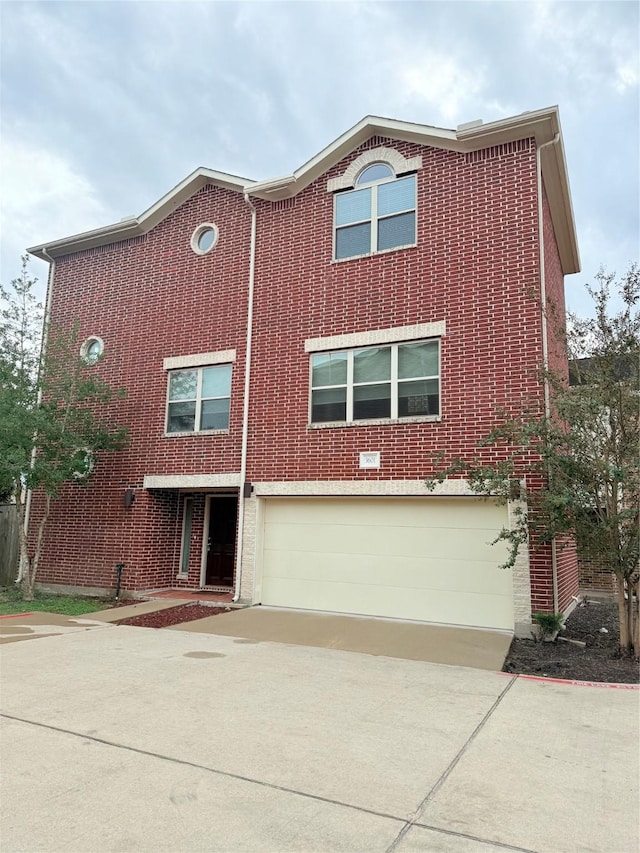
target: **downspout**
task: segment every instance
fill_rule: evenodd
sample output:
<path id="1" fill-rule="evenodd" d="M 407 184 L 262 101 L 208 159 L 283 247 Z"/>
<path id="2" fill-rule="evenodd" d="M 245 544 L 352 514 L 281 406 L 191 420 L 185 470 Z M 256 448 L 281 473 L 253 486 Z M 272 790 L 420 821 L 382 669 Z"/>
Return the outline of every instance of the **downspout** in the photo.
<path id="1" fill-rule="evenodd" d="M 255 274 L 256 222 L 257 211 L 250 199 L 249 194 L 246 190 L 244 196 L 245 203 L 251 208 L 251 231 L 248 299 L 244 388 L 242 436 L 239 503 L 237 562 L 236 578 L 234 588 L 233 603 L 239 600 L 242 570 L 244 525 L 244 502 L 246 498 L 244 494 L 244 487 L 246 479 L 248 440 L 251 361 L 253 321 L 254 284 Z"/>
<path id="2" fill-rule="evenodd" d="M 545 148 L 556 144 L 559 140 L 560 134 L 556 133 L 552 140 L 536 147 L 536 164 L 538 215 L 540 283 L 542 322 L 542 340 L 544 379 L 544 400 L 545 418 L 548 422 L 551 417 L 550 387 L 548 377 L 549 364 L 548 351 L 546 280 L 544 249 L 544 230 L 541 161 L 540 152 Z M 552 577 L 553 591 L 553 611 L 557 614 L 559 605 L 557 565 L 557 547 L 555 537 L 551 542 Z"/>
<path id="3" fill-rule="evenodd" d="M 50 256 L 45 247 L 40 251 L 49 264 L 49 269 L 47 285 L 47 293 L 45 305 L 45 312 L 43 323 L 41 349 L 41 363 L 46 352 L 47 334 L 51 311 L 52 295 L 55 266 L 55 260 Z M 32 500 L 32 490 L 28 489 L 26 494 L 25 503 L 24 526 L 25 537 L 28 537 L 28 531 Z M 20 583 L 24 575 L 24 565 L 20 559 L 16 584 Z M 34 446 L 31 453 L 30 467 L 33 468 L 35 463 L 36 449 Z M 42 388 L 39 387 L 37 397 L 37 405 L 40 406 L 42 399 Z"/>

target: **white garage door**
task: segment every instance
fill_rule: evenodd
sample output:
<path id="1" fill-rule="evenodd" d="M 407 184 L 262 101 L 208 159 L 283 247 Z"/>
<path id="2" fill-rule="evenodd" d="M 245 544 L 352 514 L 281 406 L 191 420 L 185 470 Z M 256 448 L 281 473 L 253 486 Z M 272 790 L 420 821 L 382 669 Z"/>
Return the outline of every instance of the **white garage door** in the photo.
<path id="1" fill-rule="evenodd" d="M 265 499 L 262 553 L 262 603 L 266 605 L 370 615 L 463 625 L 513 629 L 512 572 L 498 568 L 507 555 L 504 544 L 490 545 L 506 521 L 506 508 L 474 498 L 311 498 Z"/>

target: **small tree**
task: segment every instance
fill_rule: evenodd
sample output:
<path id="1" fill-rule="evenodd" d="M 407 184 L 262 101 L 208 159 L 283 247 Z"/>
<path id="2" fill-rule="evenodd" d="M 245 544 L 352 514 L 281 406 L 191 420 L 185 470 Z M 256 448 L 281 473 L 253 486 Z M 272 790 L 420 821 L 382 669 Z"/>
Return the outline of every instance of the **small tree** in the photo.
<path id="1" fill-rule="evenodd" d="M 65 483 L 86 481 L 92 472 L 96 452 L 118 449 L 126 440 L 126 430 L 108 423 L 106 404 L 114 395 L 109 386 L 96 377 L 89 364 L 81 358 L 77 327 L 67 330 L 43 327 L 43 310 L 34 293 L 35 279 L 29 275 L 28 258 L 23 256 L 21 274 L 12 281 L 9 289 L 0 288 L 0 491 L 13 494 L 17 505 L 19 525 L 20 565 L 19 577 L 25 600 L 32 600 L 41 556 L 45 529 L 50 516 L 51 504 Z M 39 490 L 43 503 L 31 550 L 27 534 L 27 495 L 32 490 Z"/>
<path id="2" fill-rule="evenodd" d="M 532 537 L 542 543 L 553 541 L 575 542 L 617 577 L 621 649 L 628 653 L 640 653 L 639 571 L 640 475 L 640 395 L 639 376 L 640 338 L 640 270 L 634 263 L 619 282 L 601 269 L 595 286 L 586 286 L 594 305 L 594 317 L 583 319 L 570 314 L 566 340 L 572 381 L 569 387 L 564 377 L 547 370 L 542 374 L 550 386 L 554 413 L 552 418 L 524 413 L 518 418 L 506 418 L 480 443 L 484 446 L 499 445 L 503 461 L 493 465 L 457 460 L 429 481 L 430 486 L 450 475 L 465 475 L 476 493 L 506 501 L 512 494 L 514 481 L 526 475 L 528 510 L 518 509 L 513 529 L 503 529 L 496 541 L 505 539 L 511 548 L 505 566 L 513 566 L 520 547 Z M 618 307 L 613 305 L 617 293 Z"/>

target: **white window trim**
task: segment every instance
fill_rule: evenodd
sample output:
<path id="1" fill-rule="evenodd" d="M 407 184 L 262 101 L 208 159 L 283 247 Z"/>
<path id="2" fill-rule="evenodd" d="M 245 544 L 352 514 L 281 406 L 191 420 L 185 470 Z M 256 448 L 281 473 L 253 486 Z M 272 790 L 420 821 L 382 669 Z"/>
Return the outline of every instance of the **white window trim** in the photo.
<path id="1" fill-rule="evenodd" d="M 390 347 L 390 379 L 355 383 L 353 378 L 354 372 L 354 353 L 363 347 L 351 348 L 347 350 L 347 375 L 346 382 L 328 386 L 320 386 L 314 389 L 312 378 L 313 372 L 312 358 L 309 359 L 309 387 L 308 426 L 315 429 L 324 426 L 338 427 L 342 426 L 402 424 L 407 422 L 426 421 L 436 421 L 441 419 L 441 350 L 440 337 L 433 337 L 429 340 L 438 342 L 438 362 L 436 375 L 422 376 L 400 379 L 398 375 L 398 347 L 411 342 L 405 340 L 379 345 Z M 437 415 L 412 415 L 401 418 L 398 413 L 399 387 L 403 382 L 429 380 L 438 379 L 439 411 Z M 362 418 L 354 419 L 354 389 L 368 385 L 390 385 L 390 418 Z M 346 388 L 346 412 L 344 421 L 312 421 L 313 391 L 333 388 Z"/>
<path id="2" fill-rule="evenodd" d="M 411 208 L 380 217 L 378 217 L 378 188 L 382 185 L 396 182 L 410 175 L 395 175 L 377 180 L 359 187 L 350 188 L 348 192 L 357 192 L 368 187 L 371 191 L 371 205 L 370 216 L 365 219 L 338 226 L 336 222 L 336 210 L 340 194 L 334 195 L 333 204 L 333 230 L 332 237 L 333 241 L 332 258 L 332 263 L 340 263 L 374 255 L 398 251 L 403 249 L 415 247 L 417 242 L 418 205 L 417 176 L 416 176 L 416 188 L 415 205 Z M 415 229 L 414 238 L 412 242 L 382 249 L 378 248 L 378 225 L 380 221 L 407 214 L 413 212 L 415 217 Z M 337 231 L 370 222 L 370 246 L 369 251 L 356 255 L 349 255 L 344 257 L 337 258 Z"/>
<path id="3" fill-rule="evenodd" d="M 219 230 L 216 224 L 209 222 L 205 222 L 196 227 L 190 239 L 190 245 L 193 252 L 200 256 L 206 255 L 216 247 L 219 239 Z M 213 231 L 213 243 L 206 249 L 201 249 L 198 244 L 200 238 L 204 232 L 209 230 Z"/>
<path id="4" fill-rule="evenodd" d="M 446 320 L 432 322 L 339 335 L 309 338 L 304 341 L 304 348 L 306 353 L 320 352 L 338 349 L 349 349 L 353 348 L 413 341 L 423 339 L 442 337 L 446 336 Z"/>
<path id="5" fill-rule="evenodd" d="M 236 361 L 236 349 L 230 349 L 228 350 L 171 357 L 163 359 L 163 370 L 167 371 L 185 368 L 209 366 L 213 366 L 218 364 L 233 363 Z"/>
<path id="6" fill-rule="evenodd" d="M 85 363 L 89 365 L 94 365 L 101 358 L 104 353 L 104 342 L 102 338 L 96 335 L 92 335 L 85 339 L 80 348 L 80 356 Z M 100 351 L 97 357 L 93 358 L 89 357 L 89 350 L 94 343 L 97 343 Z"/>
<path id="7" fill-rule="evenodd" d="M 203 370 L 208 367 L 219 366 L 223 363 L 213 364 L 208 364 L 197 366 L 192 366 L 186 369 L 193 369 L 198 371 L 197 380 L 195 402 L 194 429 L 183 431 L 168 431 L 169 408 L 171 403 L 188 402 L 194 402 L 191 400 L 170 400 L 170 391 L 171 373 L 178 372 L 185 368 L 178 368 L 177 370 L 167 371 L 167 381 L 164 432 L 165 437 L 200 435 L 205 434 L 209 435 L 214 434 L 225 434 L 229 432 L 229 427 L 217 429 L 202 429 L 198 428 L 201 416 L 203 399 L 202 394 Z M 228 395 L 204 398 L 208 401 L 216 399 L 229 399 L 229 409 L 231 402 L 231 386 Z"/>

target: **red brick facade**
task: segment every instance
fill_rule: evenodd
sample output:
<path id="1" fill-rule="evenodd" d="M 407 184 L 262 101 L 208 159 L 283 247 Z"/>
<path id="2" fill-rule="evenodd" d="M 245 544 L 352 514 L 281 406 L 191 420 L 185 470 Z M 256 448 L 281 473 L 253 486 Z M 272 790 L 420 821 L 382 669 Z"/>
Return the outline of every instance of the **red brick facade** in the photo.
<path id="1" fill-rule="evenodd" d="M 538 373 L 543 357 L 536 143 L 533 133 L 512 141 L 464 152 L 373 135 L 292 197 L 277 202 L 251 197 L 256 210 L 255 281 L 246 477 L 250 483 L 315 481 L 422 480 L 434 472 L 435 453 L 446 463 L 476 454 L 487 461 L 496 460 L 496 449 L 476 447 L 495 422 L 497 409 L 516 414 L 524 407 L 543 411 L 544 394 Z M 144 489 L 145 476 L 234 475 L 240 471 L 251 247 L 251 208 L 241 193 L 219 187 L 212 180 L 142 236 L 56 257 L 51 316 L 64 326 L 79 319 L 82 337 L 97 335 L 105 341 L 105 357 L 95 368 L 109 383 L 126 389 L 127 398 L 113 403 L 113 420 L 130 428 L 128 448 L 101 459 L 88 486 L 69 485 L 53 507 L 39 582 L 112 588 L 116 562 L 125 563 L 124 585 L 129 590 L 199 585 L 204 493 L 196 488 L 189 577 L 176 581 L 182 537 L 182 494 L 176 489 Z M 424 422 L 309 426 L 309 355 L 305 351 L 306 339 L 441 322 L 447 323 L 441 342 L 441 419 Z M 333 195 L 326 186 L 366 150 L 391 148 L 406 158 L 423 158 L 417 173 L 417 245 L 343 261 L 333 261 Z M 165 436 L 167 374 L 162 359 L 234 349 L 229 431 L 216 434 Z M 546 194 L 543 200 L 546 291 L 559 316 L 564 316 L 563 271 Z M 529 554 L 532 610 L 553 608 L 550 547 Z M 558 590 L 561 610 L 578 591 L 574 552 L 558 552 Z M 191 234 L 201 222 L 217 223 L 220 238 L 213 252 L 197 256 L 190 247 Z M 358 468 L 358 453 L 364 449 L 382 450 L 382 467 L 369 471 Z M 550 330 L 549 360 L 554 368 L 563 366 Z M 124 508 L 124 490 L 135 490 L 134 507 Z"/>

